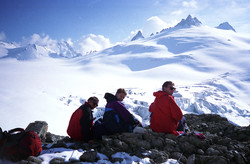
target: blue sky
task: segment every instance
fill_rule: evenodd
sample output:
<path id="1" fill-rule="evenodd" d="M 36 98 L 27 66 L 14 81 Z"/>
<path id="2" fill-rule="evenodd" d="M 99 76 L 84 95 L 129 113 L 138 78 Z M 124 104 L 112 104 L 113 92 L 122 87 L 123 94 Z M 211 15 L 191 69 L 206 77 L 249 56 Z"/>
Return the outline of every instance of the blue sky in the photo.
<path id="1" fill-rule="evenodd" d="M 112 44 L 123 41 L 134 35 L 137 30 L 142 29 L 144 35 L 150 35 L 150 33 L 158 31 L 163 28 L 173 26 L 181 20 L 190 14 L 194 17 L 197 17 L 202 23 L 211 27 L 218 26 L 220 23 L 228 21 L 239 33 L 250 33 L 250 0 L 160 0 L 0 0 L 0 40 L 20 42 L 28 38 L 35 34 L 55 40 L 69 39 L 74 41 L 93 33 L 96 36 L 101 36 L 109 40 Z"/>

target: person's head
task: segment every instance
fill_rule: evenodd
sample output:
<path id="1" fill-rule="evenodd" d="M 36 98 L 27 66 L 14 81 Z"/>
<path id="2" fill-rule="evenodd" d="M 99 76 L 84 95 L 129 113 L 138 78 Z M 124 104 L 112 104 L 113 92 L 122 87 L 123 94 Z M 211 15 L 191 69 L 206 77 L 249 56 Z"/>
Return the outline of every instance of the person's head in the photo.
<path id="1" fill-rule="evenodd" d="M 174 92 L 176 88 L 174 87 L 174 83 L 171 81 L 167 81 L 163 83 L 165 84 L 162 85 L 162 91 L 166 92 L 168 95 L 172 95 Z"/>
<path id="2" fill-rule="evenodd" d="M 126 96 L 127 94 L 125 90 L 126 89 L 120 88 L 119 88 L 116 93 L 115 95 L 116 97 L 119 101 L 123 101 L 123 100 Z"/>
<path id="3" fill-rule="evenodd" d="M 87 101 L 91 108 L 92 109 L 96 108 L 98 106 L 99 100 L 97 97 L 93 96 L 94 97 L 90 97 Z"/>

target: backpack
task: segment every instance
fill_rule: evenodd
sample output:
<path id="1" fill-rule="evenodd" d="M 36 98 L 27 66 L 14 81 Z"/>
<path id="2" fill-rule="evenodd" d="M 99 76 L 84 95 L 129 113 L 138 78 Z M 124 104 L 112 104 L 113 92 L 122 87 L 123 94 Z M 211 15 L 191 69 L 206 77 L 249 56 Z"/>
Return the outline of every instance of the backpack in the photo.
<path id="1" fill-rule="evenodd" d="M 24 129 L 20 128 L 16 128 L 11 130 L 7 132 L 5 130 L 3 133 L 1 127 L 0 130 L 0 158 L 3 159 L 9 160 L 15 162 L 25 159 L 30 156 L 37 156 L 42 150 L 42 143 L 40 138 L 36 133 L 32 131 L 27 131 L 27 133 Z"/>

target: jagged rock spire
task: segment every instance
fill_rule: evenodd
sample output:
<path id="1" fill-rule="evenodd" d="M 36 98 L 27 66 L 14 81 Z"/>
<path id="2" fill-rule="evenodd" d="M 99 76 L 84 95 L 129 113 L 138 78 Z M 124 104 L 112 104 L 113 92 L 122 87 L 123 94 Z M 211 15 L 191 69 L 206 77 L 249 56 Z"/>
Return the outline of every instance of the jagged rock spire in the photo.
<path id="1" fill-rule="evenodd" d="M 132 41 L 140 39 L 143 39 L 144 37 L 142 34 L 142 33 L 139 29 L 138 33 L 130 40 Z"/>
<path id="2" fill-rule="evenodd" d="M 185 19 L 182 19 L 181 22 L 179 22 L 175 27 L 175 28 L 179 27 L 177 28 L 188 28 L 192 26 L 200 26 L 202 24 L 195 16 L 193 19 L 191 15 L 187 15 L 189 16 Z"/>

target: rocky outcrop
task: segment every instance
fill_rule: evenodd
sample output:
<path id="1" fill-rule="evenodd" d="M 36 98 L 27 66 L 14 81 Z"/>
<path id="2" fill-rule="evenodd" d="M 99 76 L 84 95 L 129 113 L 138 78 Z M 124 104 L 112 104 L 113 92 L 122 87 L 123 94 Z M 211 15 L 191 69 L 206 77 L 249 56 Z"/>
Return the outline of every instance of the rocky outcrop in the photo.
<path id="1" fill-rule="evenodd" d="M 213 163 L 224 164 L 228 163 L 243 164 L 250 163 L 250 126 L 246 127 L 240 127 L 229 123 L 226 118 L 223 118 L 218 115 L 210 114 L 199 115 L 189 114 L 185 114 L 190 130 L 195 132 L 194 133 L 177 137 L 172 134 L 157 133 L 152 131 L 149 127 L 139 128 L 133 133 L 125 133 L 108 136 L 103 136 L 102 140 L 91 144 L 79 142 L 73 142 L 70 138 L 47 133 L 47 137 L 44 143 L 43 149 L 48 149 L 46 145 L 53 142 L 53 147 L 62 147 L 74 149 L 76 150 L 80 148 L 87 151 L 77 160 L 75 159 L 70 159 L 71 162 L 95 162 L 99 160 L 97 154 L 97 152 L 104 154 L 109 158 L 109 161 L 113 162 L 122 161 L 122 159 L 111 157 L 117 152 L 123 152 L 143 158 L 147 157 L 150 158 L 151 163 L 161 163 L 170 158 L 178 160 L 179 163 L 196 164 L 209 164 Z M 63 163 L 64 159 L 53 159 L 52 163 Z M 205 139 L 201 139 L 196 135 L 201 132 L 205 137 Z M 69 142 L 73 144 L 65 144 Z"/>

